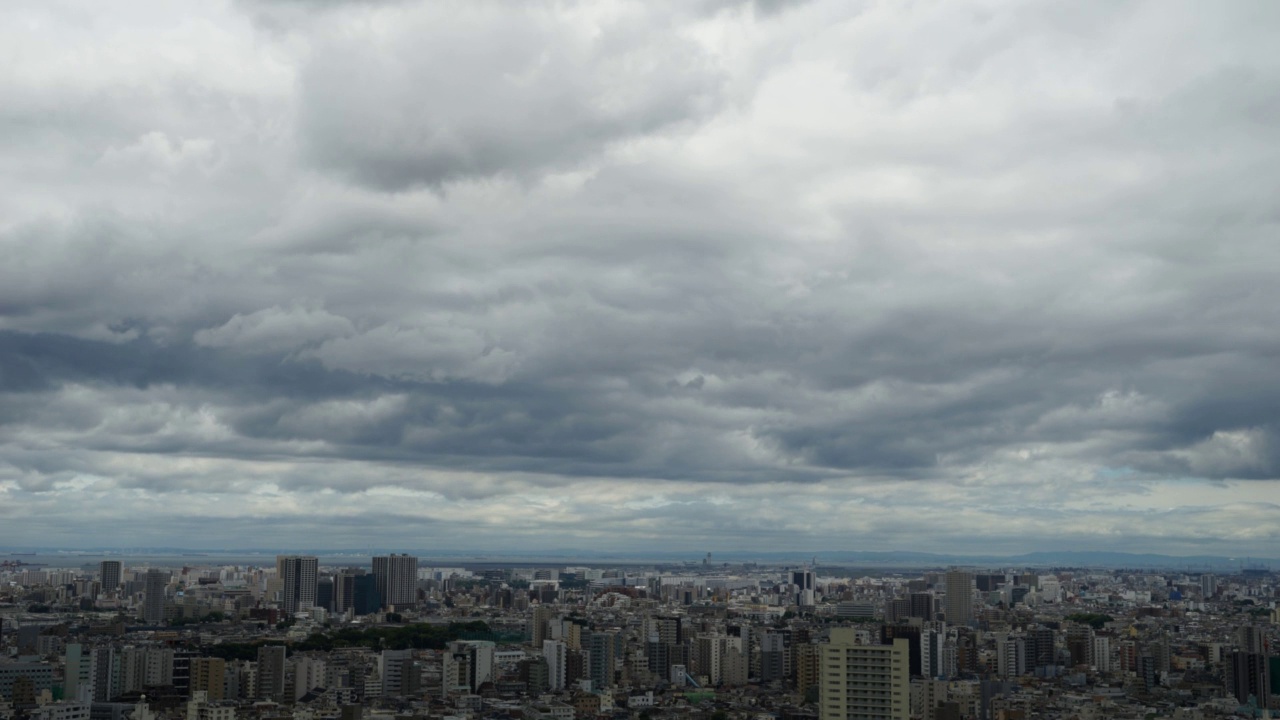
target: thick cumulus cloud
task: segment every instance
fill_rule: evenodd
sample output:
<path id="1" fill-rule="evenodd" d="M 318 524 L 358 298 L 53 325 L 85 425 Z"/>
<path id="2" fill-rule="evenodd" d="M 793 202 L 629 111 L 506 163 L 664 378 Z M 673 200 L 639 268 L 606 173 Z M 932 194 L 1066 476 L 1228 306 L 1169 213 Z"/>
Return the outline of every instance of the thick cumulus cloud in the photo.
<path id="1" fill-rule="evenodd" d="M 1271 4 L 963 4 L 921 7 L 849 2 L 553 3 L 281 2 L 125 4 L 104 8 L 14 2 L 1 9 L 0 215 L 0 544 L 128 544 L 303 547 L 322 526 L 330 546 L 367 546 L 373 517 L 383 544 L 414 548 L 718 548 L 1025 550 L 1029 545 L 1266 553 L 1280 526 L 1280 343 L 1277 319 L 1280 59 L 1270 47 L 1280 16 Z"/>
<path id="2" fill-rule="evenodd" d="M 669 9 L 651 4 L 611 5 L 559 5 L 447 2 L 397 4 L 391 7 L 353 5 L 328 14 L 311 29 L 309 59 L 302 72 L 300 88 L 301 138 L 314 162 L 364 184 L 387 190 L 504 173 L 531 176 L 550 169 L 571 169 L 608 146 L 700 116 L 715 101 L 718 79 L 713 61 L 680 28 L 671 26 Z"/>

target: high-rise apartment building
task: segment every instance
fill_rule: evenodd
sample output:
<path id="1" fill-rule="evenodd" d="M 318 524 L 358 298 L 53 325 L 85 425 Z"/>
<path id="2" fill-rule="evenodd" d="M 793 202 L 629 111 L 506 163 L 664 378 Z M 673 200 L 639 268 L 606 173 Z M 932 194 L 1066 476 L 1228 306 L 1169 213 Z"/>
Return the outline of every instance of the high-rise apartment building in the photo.
<path id="1" fill-rule="evenodd" d="M 376 556 L 372 558 L 373 573 L 377 581 L 378 590 L 384 607 L 412 605 L 416 603 L 417 595 L 416 591 L 418 559 L 406 554 L 393 554 L 388 556 Z"/>
<path id="2" fill-rule="evenodd" d="M 614 633 L 601 633 L 590 633 L 588 641 L 588 675 L 592 682 L 592 691 L 599 692 L 614 686 L 614 675 L 617 652 L 617 637 Z"/>
<path id="3" fill-rule="evenodd" d="M 1018 636 L 1009 636 L 997 639 L 997 666 L 999 676 L 1005 678 L 1018 677 L 1026 672 L 1026 642 L 1024 637 Z"/>
<path id="4" fill-rule="evenodd" d="M 1055 631 L 1049 627 L 1038 626 L 1028 629 L 1026 635 L 1026 662 L 1028 671 L 1033 671 L 1043 668 L 1057 665 L 1057 649 Z"/>
<path id="5" fill-rule="evenodd" d="M 259 699 L 283 701 L 285 692 L 286 650 L 285 645 L 263 645 L 258 648 L 256 668 L 256 694 Z"/>
<path id="6" fill-rule="evenodd" d="M 721 684 L 722 679 L 721 653 L 723 649 L 722 636 L 712 633 L 700 633 L 693 639 L 690 668 L 691 675 L 700 676 L 706 676 L 708 684 L 715 685 Z"/>
<path id="7" fill-rule="evenodd" d="M 564 643 L 556 640 L 544 640 L 542 646 L 542 653 L 548 665 L 548 686 L 552 691 L 565 690 L 567 683 L 567 657 L 568 649 Z"/>
<path id="8" fill-rule="evenodd" d="M 153 568 L 148 570 L 145 576 L 143 611 L 143 621 L 149 625 L 158 625 L 163 623 L 165 619 L 165 604 L 166 600 L 165 593 L 169 578 L 169 572 Z"/>
<path id="9" fill-rule="evenodd" d="M 761 661 L 760 678 L 762 682 L 770 682 L 789 678 L 792 635 L 789 629 L 781 630 L 767 630 L 762 634 L 760 643 Z"/>
<path id="10" fill-rule="evenodd" d="M 958 570 L 950 570 L 945 575 L 945 588 L 944 609 L 946 623 L 953 625 L 966 625 L 973 620 L 973 599 L 974 577 L 972 573 Z"/>
<path id="11" fill-rule="evenodd" d="M 120 561 L 107 560 L 100 563 L 99 573 L 101 585 L 101 589 L 103 593 L 113 593 L 118 590 L 122 577 L 122 565 Z"/>
<path id="12" fill-rule="evenodd" d="M 1247 703 L 1251 697 L 1260 708 L 1270 707 L 1272 689 L 1270 679 L 1269 661 L 1266 654 L 1236 650 L 1231 653 L 1226 669 L 1226 689 L 1242 704 Z"/>
<path id="13" fill-rule="evenodd" d="M 220 658 L 200 657 L 191 659 L 190 676 L 190 685 L 192 692 L 205 692 L 208 701 L 215 702 L 225 699 L 226 661 Z"/>
<path id="14" fill-rule="evenodd" d="M 318 580 L 318 559 L 313 556 L 277 556 L 277 571 L 282 583 L 282 608 L 285 613 L 294 613 L 315 606 Z"/>
<path id="15" fill-rule="evenodd" d="M 820 720 L 856 720 L 878 718 L 889 720 L 908 720 L 910 716 L 909 642 L 903 638 L 896 638 L 891 645 L 861 645 L 856 642 L 857 635 L 854 628 L 833 628 L 830 632 L 830 641 L 821 647 Z"/>
<path id="16" fill-rule="evenodd" d="M 536 648 L 542 647 L 544 641 L 551 638 L 549 630 L 549 626 L 555 616 L 555 610 L 551 606 L 540 605 L 533 608 L 530 619 L 528 631 L 530 635 L 532 644 Z"/>

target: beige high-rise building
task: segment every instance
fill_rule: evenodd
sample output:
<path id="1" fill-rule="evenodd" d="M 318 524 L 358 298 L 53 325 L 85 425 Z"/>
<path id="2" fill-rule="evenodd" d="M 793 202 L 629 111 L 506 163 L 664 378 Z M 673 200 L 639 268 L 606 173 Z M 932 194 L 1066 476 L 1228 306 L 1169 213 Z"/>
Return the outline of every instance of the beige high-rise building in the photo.
<path id="1" fill-rule="evenodd" d="M 855 628 L 833 628 L 830 632 L 830 641 L 821 647 L 820 720 L 910 720 L 910 644 L 906 638 L 895 638 L 892 645 L 858 645 Z"/>
<path id="2" fill-rule="evenodd" d="M 973 598 L 974 576 L 971 572 L 956 570 L 946 572 L 945 579 L 945 588 L 944 609 L 946 623 L 953 625 L 966 625 L 973 620 Z"/>
<path id="3" fill-rule="evenodd" d="M 531 642 L 535 648 L 541 648 L 544 641 L 550 638 L 549 625 L 555 615 L 555 609 L 547 605 L 540 605 L 533 608 L 530 621 L 529 633 L 532 638 Z"/>
<path id="4" fill-rule="evenodd" d="M 801 693 L 805 693 L 811 688 L 819 685 L 821 667 L 820 656 L 821 645 L 803 643 L 793 646 L 796 657 L 796 664 L 797 687 Z"/>
<path id="5" fill-rule="evenodd" d="M 190 669 L 190 687 L 192 692 L 205 692 L 207 700 L 211 702 L 221 701 L 225 699 L 226 665 L 225 659 L 202 657 L 192 659 Z"/>

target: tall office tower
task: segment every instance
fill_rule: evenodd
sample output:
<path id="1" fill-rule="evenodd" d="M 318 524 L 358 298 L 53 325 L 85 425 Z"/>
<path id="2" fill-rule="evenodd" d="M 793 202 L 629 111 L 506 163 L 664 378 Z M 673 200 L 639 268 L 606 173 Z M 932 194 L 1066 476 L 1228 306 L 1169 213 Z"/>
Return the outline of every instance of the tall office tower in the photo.
<path id="1" fill-rule="evenodd" d="M 1270 680 L 1270 673 L 1267 655 L 1254 652 L 1232 651 L 1227 669 L 1226 678 L 1226 689 L 1241 703 L 1247 703 L 1250 697 L 1254 698 L 1259 708 L 1269 708 L 1272 690 Z"/>
<path id="2" fill-rule="evenodd" d="M 617 652 L 617 636 L 612 633 L 590 633 L 588 641 L 588 677 L 592 680 L 592 692 L 599 692 L 614 686 L 614 675 Z"/>
<path id="3" fill-rule="evenodd" d="M 802 570 L 798 571 L 793 571 L 791 580 L 796 589 L 795 604 L 802 606 L 811 606 L 815 604 L 815 573 L 811 570 Z"/>
<path id="4" fill-rule="evenodd" d="M 290 614 L 313 607 L 316 603 L 318 576 L 318 559 L 313 556 L 291 556 L 277 556 L 277 569 L 283 582 L 282 603 L 282 610 L 286 613 Z"/>
<path id="5" fill-rule="evenodd" d="M 284 645 L 263 645 L 258 648 L 256 668 L 256 694 L 258 699 L 273 700 L 280 702 L 284 700 L 285 684 L 285 665 L 286 649 Z"/>
<path id="6" fill-rule="evenodd" d="M 372 558 L 373 573 L 377 580 L 377 586 L 384 607 L 414 605 L 417 598 L 416 590 L 418 558 L 403 554 L 393 554 L 388 556 L 376 556 Z"/>
<path id="7" fill-rule="evenodd" d="M 544 640 L 542 646 L 542 653 L 548 665 L 548 686 L 553 691 L 564 690 L 567 682 L 567 656 L 568 650 L 563 642 L 552 640 Z"/>
<path id="8" fill-rule="evenodd" d="M 910 719 L 909 652 L 908 640 L 896 638 L 892 645 L 857 645 L 855 628 L 831 628 L 830 641 L 821 648 L 823 673 L 820 685 L 820 720 L 852 720 L 856 718 L 883 718 L 889 720 L 906 720 Z"/>
<path id="9" fill-rule="evenodd" d="M 114 594 L 118 589 L 121 581 L 122 573 L 122 565 L 120 561 L 107 560 L 100 563 L 100 573 L 101 589 L 104 594 Z"/>
<path id="10" fill-rule="evenodd" d="M 973 619 L 973 606 L 972 602 L 974 582 L 973 574 L 965 571 L 951 570 L 945 574 L 945 590 L 944 609 L 946 622 L 951 625 L 968 625 Z"/>
<path id="11" fill-rule="evenodd" d="M 148 570 L 145 577 L 143 613 L 143 621 L 149 625 L 158 625 L 163 623 L 165 618 L 165 591 L 169 578 L 169 573 L 159 569 L 152 568 Z"/>
<path id="12" fill-rule="evenodd" d="M 214 702 L 225 699 L 226 661 L 220 658 L 200 657 L 191 659 L 190 676 L 190 687 L 192 692 L 205 692 L 208 700 Z"/>

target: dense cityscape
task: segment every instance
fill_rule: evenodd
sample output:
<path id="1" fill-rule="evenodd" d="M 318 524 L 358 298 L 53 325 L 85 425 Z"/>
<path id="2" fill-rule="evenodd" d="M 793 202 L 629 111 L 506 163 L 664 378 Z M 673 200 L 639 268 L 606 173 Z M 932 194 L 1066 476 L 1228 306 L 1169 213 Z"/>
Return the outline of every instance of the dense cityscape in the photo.
<path id="1" fill-rule="evenodd" d="M 389 554 L 340 566 L 322 565 L 315 555 L 281 555 L 260 565 L 200 564 L 136 567 L 115 559 L 77 568 L 40 567 L 14 556 L 0 568 L 0 720 L 601 720 L 830 720 L 849 718 L 964 720 L 1269 717 L 1280 708 L 1280 581 L 1267 567 L 1211 572 L 1061 568 L 950 568 L 864 571 L 827 566 L 703 562 L 616 566 L 461 563 L 454 567 L 431 566 L 408 554 Z"/>
<path id="2" fill-rule="evenodd" d="M 0 720 L 1280 720 L 1280 0 L 518 0 L 0 0 Z"/>

